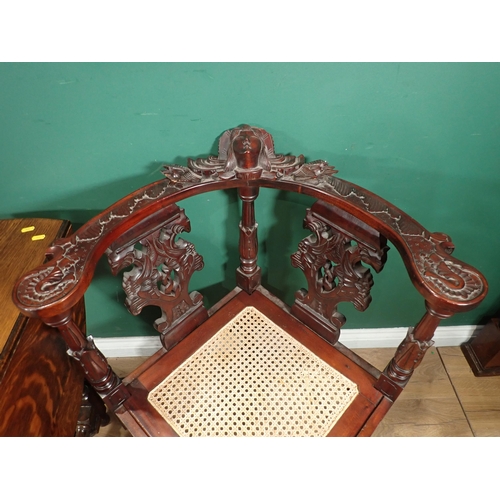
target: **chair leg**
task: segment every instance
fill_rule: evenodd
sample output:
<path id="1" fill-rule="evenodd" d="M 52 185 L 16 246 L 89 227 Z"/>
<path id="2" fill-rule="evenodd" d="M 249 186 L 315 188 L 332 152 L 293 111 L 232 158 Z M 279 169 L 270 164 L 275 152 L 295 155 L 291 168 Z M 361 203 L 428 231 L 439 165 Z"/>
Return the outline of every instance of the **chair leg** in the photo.
<path id="1" fill-rule="evenodd" d="M 428 311 L 414 328 L 410 328 L 405 338 L 397 349 L 395 354 L 374 386 L 386 396 L 393 401 L 397 398 L 412 376 L 415 369 L 421 362 L 426 352 L 434 343 L 432 340 L 434 333 L 442 318 Z"/>
<path id="2" fill-rule="evenodd" d="M 75 437 L 91 437 L 95 435 L 99 432 L 100 428 L 110 424 L 110 418 L 106 411 L 106 407 L 101 399 L 89 384 L 86 381 L 83 388 L 82 401 L 79 413 Z"/>
<path id="3" fill-rule="evenodd" d="M 85 335 L 73 320 L 71 311 L 67 311 L 60 316 L 51 318 L 43 318 L 43 321 L 50 326 L 58 328 L 68 347 L 68 354 L 77 360 L 83 368 L 86 380 L 102 398 L 109 409 L 114 410 L 124 402 L 130 395 L 128 390 L 113 370 L 102 353 L 97 348 L 92 337 Z"/>

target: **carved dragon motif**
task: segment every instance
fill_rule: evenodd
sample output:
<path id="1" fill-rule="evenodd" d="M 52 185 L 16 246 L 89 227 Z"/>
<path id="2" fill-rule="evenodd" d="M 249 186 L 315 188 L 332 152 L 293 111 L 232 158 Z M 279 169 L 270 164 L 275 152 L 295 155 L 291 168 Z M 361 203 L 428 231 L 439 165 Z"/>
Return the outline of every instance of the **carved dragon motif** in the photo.
<path id="1" fill-rule="evenodd" d="M 193 244 L 177 237 L 182 231 L 190 232 L 190 222 L 183 210 L 179 209 L 178 216 L 160 228 L 142 237 L 139 241 L 143 248 L 137 249 L 133 243 L 118 252 L 108 251 L 108 258 L 114 274 L 127 267 L 133 265 L 132 269 L 123 273 L 123 288 L 126 294 L 126 304 L 130 312 L 134 315 L 138 315 L 144 307 L 153 305 L 161 308 L 162 315 L 154 324 L 155 328 L 162 334 L 166 334 L 176 322 L 185 314 L 201 305 L 203 297 L 197 292 L 188 293 L 189 280 L 194 272 L 203 268 L 203 258 L 196 252 Z"/>
<path id="2" fill-rule="evenodd" d="M 363 311 L 367 308 L 371 301 L 370 290 L 373 284 L 373 278 L 369 269 L 360 264 L 364 259 L 375 267 L 377 271 L 381 270 L 385 261 L 386 246 L 379 253 L 367 248 L 358 241 L 356 245 L 352 245 L 352 238 L 336 230 L 332 227 L 314 216 L 313 212 L 309 208 L 303 224 L 314 234 L 307 237 L 299 243 L 298 250 L 291 257 L 292 266 L 300 268 L 304 272 L 308 285 L 308 290 L 301 289 L 296 293 L 296 303 L 308 308 L 318 314 L 331 324 L 336 337 L 346 320 L 345 316 L 338 312 L 337 307 L 340 302 L 351 302 L 358 310 Z"/>
<path id="3" fill-rule="evenodd" d="M 430 233 L 421 226 L 395 207 L 386 205 L 379 199 L 369 193 L 335 177 L 331 177 L 321 185 L 325 190 L 334 192 L 338 196 L 347 199 L 354 205 L 375 216 L 388 225 L 407 242 L 407 247 L 413 257 L 422 280 L 438 293 L 457 301 L 469 301 L 480 295 L 484 289 L 483 281 L 479 274 L 473 271 L 470 267 L 464 268 L 460 262 L 449 258 L 455 248 L 449 236 L 442 233 Z"/>
<path id="4" fill-rule="evenodd" d="M 325 162 L 320 160 L 306 164 L 303 154 L 298 156 L 275 154 L 272 136 L 262 129 L 245 125 L 224 132 L 219 141 L 219 156 L 209 156 L 208 158 L 188 159 L 187 168 L 176 165 L 164 165 L 162 172 L 172 183 L 184 186 L 221 179 L 226 180 L 243 177 L 245 168 L 245 156 L 255 154 L 259 172 L 257 177 L 274 180 L 287 176 L 293 176 L 312 180 L 323 175 L 331 175 L 337 171 Z"/>
<path id="5" fill-rule="evenodd" d="M 70 238 L 59 240 L 49 249 L 50 261 L 25 275 L 18 285 L 15 294 L 16 304 L 25 311 L 34 311 L 40 306 L 63 299 L 80 281 L 96 247 L 102 245 L 102 239 L 110 239 L 126 219 L 148 205 L 161 201 L 185 189 L 212 183 L 211 189 L 230 187 L 226 181 L 252 181 L 257 187 L 261 178 L 264 184 L 279 188 L 284 182 L 290 190 L 301 191 L 303 186 L 311 187 L 331 202 L 338 199 L 370 215 L 391 229 L 398 237 L 412 256 L 417 273 L 424 286 L 434 294 L 456 303 L 467 303 L 484 294 L 486 285 L 481 275 L 472 268 L 449 256 L 453 247 L 450 238 L 437 233 L 430 233 L 401 211 L 372 194 L 332 175 L 338 171 L 322 160 L 306 163 L 303 156 L 276 155 L 271 135 L 263 129 L 244 125 L 223 133 L 219 142 L 219 155 L 206 158 L 189 159 L 187 167 L 176 165 L 166 165 L 163 170 L 165 180 L 146 187 L 135 195 L 117 203 L 99 217 L 86 224 Z"/>
<path id="6" fill-rule="evenodd" d="M 26 275 L 16 290 L 16 298 L 21 307 L 35 308 L 40 304 L 61 299 L 81 278 L 90 251 L 100 240 L 103 235 L 112 231 L 135 211 L 152 202 L 191 186 L 217 180 L 234 179 L 245 177 L 244 166 L 246 154 L 258 151 L 258 171 L 256 176 L 271 179 L 277 179 L 287 175 L 297 175 L 297 179 L 307 179 L 311 182 L 323 175 L 331 175 L 335 170 L 322 161 L 305 164 L 303 156 L 275 155 L 272 136 L 265 130 L 245 125 L 222 133 L 219 143 L 219 156 L 205 159 L 188 160 L 188 168 L 177 165 L 165 165 L 162 172 L 166 178 L 166 184 L 158 183 L 146 188 L 137 196 L 123 203 L 118 203 L 107 213 L 83 226 L 81 230 L 71 237 L 57 241 L 48 251 L 50 262 Z"/>
<path id="7" fill-rule="evenodd" d="M 33 307 L 46 302 L 62 298 L 65 294 L 82 276 L 85 264 L 92 249 L 106 232 L 112 231 L 137 209 L 172 192 L 170 187 L 159 184 L 154 184 L 139 195 L 123 203 L 117 204 L 115 209 L 108 212 L 96 220 L 89 223 L 81 228 L 81 230 L 70 237 L 58 240 L 47 250 L 48 263 L 32 271 L 23 277 L 16 291 L 16 297 L 19 303 L 28 307 Z"/>

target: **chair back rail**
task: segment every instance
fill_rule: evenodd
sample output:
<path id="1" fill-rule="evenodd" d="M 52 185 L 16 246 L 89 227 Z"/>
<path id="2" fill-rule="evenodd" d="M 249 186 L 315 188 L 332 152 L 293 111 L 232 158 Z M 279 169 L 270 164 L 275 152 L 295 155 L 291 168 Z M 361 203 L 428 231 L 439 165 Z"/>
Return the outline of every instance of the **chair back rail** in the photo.
<path id="1" fill-rule="evenodd" d="M 236 277 L 236 284 L 250 294 L 259 287 L 261 274 L 257 262 L 257 225 L 253 206 L 262 187 L 306 194 L 318 200 L 307 213 L 304 224 L 313 234 L 301 242 L 290 262 L 305 272 L 308 289 L 298 291 L 291 312 L 331 344 L 336 343 L 345 318 L 337 311 L 337 303 L 347 300 L 363 311 L 370 302 L 371 274 L 362 262 L 380 272 L 386 260 L 387 240 L 391 241 L 401 255 L 411 281 L 425 301 L 426 312 L 419 323 L 411 329 L 377 383 L 376 388 L 392 401 L 396 398 L 430 346 L 435 329 L 441 320 L 476 307 L 487 295 L 487 282 L 480 272 L 452 256 L 454 245 L 448 235 L 430 232 L 403 211 L 370 191 L 337 177 L 335 169 L 322 160 L 306 162 L 303 156 L 275 155 L 272 137 L 265 130 L 245 125 L 225 132 L 220 138 L 218 156 L 188 160 L 187 167 L 168 165 L 163 168 L 164 179 L 148 185 L 128 195 L 88 222 L 70 237 L 55 241 L 48 250 L 49 261 L 20 278 L 13 291 L 13 300 L 25 315 L 39 317 L 48 324 L 59 328 L 73 354 L 82 364 L 94 386 L 111 407 L 118 407 L 128 396 L 127 390 L 89 339 L 72 322 L 70 314 L 89 286 L 99 259 L 106 252 L 114 274 L 133 263 L 134 269 L 123 274 L 128 309 L 135 315 L 146 305 L 158 305 L 163 311 L 155 326 L 161 334 L 164 347 L 168 350 L 208 317 L 198 292 L 188 293 L 189 280 L 193 272 L 203 267 L 203 260 L 189 243 L 178 237 L 179 233 L 191 231 L 189 220 L 176 203 L 192 196 L 217 190 L 236 189 L 244 205 L 240 224 L 240 263 Z M 136 249 L 139 243 L 146 251 Z"/>
<path id="2" fill-rule="evenodd" d="M 393 243 L 401 255 L 411 280 L 417 290 L 434 309 L 445 315 L 468 311 L 476 307 L 484 298 L 487 292 L 487 283 L 481 272 L 451 256 L 454 246 L 449 237 L 442 233 L 431 233 L 404 212 L 369 191 L 329 174 L 318 172 L 317 177 L 304 179 L 299 175 L 289 179 L 262 179 L 248 180 L 237 178 L 226 180 L 218 178 L 199 181 L 173 181 L 168 175 L 172 167 L 166 167 L 167 178 L 144 187 L 122 199 L 84 225 L 70 237 L 56 241 L 48 250 L 49 261 L 21 278 L 14 290 L 13 300 L 26 315 L 45 317 L 67 310 L 75 305 L 89 286 L 98 260 L 115 241 L 145 219 L 151 219 L 161 223 L 163 210 L 168 210 L 169 206 L 194 195 L 222 189 L 257 187 L 265 187 L 301 193 L 317 198 L 352 215 L 380 233 Z"/>

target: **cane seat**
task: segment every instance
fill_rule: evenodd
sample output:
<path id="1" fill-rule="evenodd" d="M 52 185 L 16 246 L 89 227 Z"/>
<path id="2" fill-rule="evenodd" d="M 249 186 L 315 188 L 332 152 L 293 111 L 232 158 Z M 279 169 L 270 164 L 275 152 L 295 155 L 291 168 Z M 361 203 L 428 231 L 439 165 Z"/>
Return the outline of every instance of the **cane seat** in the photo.
<path id="1" fill-rule="evenodd" d="M 373 193 L 337 177 L 335 168 L 320 160 L 307 163 L 303 156 L 276 155 L 272 138 L 265 130 L 244 125 L 221 134 L 218 155 L 189 160 L 186 166 L 168 165 L 163 168 L 164 178 L 128 195 L 88 222 L 70 237 L 55 241 L 48 251 L 49 261 L 20 278 L 13 292 L 14 303 L 27 315 L 38 317 L 61 332 L 70 354 L 80 362 L 87 380 L 133 436 L 370 436 L 408 382 L 423 357 L 441 320 L 476 307 L 487 294 L 487 282 L 479 271 L 451 256 L 455 246 L 444 233 L 431 233 L 398 208 Z M 136 316 L 147 306 L 160 307 L 161 317 L 154 323 L 163 347 L 128 376 L 120 380 L 90 336 L 86 337 L 72 320 L 72 312 L 87 290 L 101 255 L 107 255 L 113 274 L 123 273 L 122 282 L 128 310 Z M 411 328 L 382 373 L 340 343 L 339 338 L 346 319 L 338 309 L 339 302 L 350 302 L 361 312 L 371 304 L 372 271 L 381 272 L 387 259 L 388 239 L 396 246 L 413 284 L 424 300 L 424 314 L 415 327 Z M 236 189 L 243 205 L 239 228 L 239 260 L 234 289 L 207 310 L 200 292 L 189 291 L 190 277 L 204 267 L 203 257 L 179 233 L 191 231 L 189 219 L 177 203 L 186 198 L 210 191 Z M 255 207 L 261 187 L 301 193 L 317 199 L 305 215 L 304 225 L 312 234 L 299 242 L 290 264 L 303 272 L 308 287 L 297 291 L 294 304 L 287 304 L 263 286 L 259 264 Z"/>

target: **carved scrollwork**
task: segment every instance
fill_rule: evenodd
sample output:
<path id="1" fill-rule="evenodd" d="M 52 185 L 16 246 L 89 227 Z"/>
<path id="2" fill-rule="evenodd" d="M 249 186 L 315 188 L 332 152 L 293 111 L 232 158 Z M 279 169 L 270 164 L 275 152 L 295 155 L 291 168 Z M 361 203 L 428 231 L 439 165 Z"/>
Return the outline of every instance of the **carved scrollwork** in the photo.
<path id="1" fill-rule="evenodd" d="M 48 300 L 64 292 L 64 290 L 75 282 L 74 276 L 69 275 L 65 275 L 64 270 L 57 266 L 49 266 L 37 272 L 31 273 L 22 283 L 22 296 L 25 300 L 29 299 L 31 304 Z"/>
<path id="2" fill-rule="evenodd" d="M 312 176 L 314 170 L 324 169 L 323 162 L 309 164 L 309 169 L 304 163 L 303 155 L 296 156 L 275 154 L 272 136 L 263 129 L 243 125 L 243 126 L 228 130 L 223 133 L 219 141 L 219 156 L 209 156 L 208 158 L 188 159 L 187 168 L 176 165 L 165 165 L 161 172 L 174 184 L 179 184 L 184 187 L 189 185 L 221 179 L 226 180 L 236 178 L 259 178 L 276 179 L 303 169 L 302 176 Z"/>
<path id="3" fill-rule="evenodd" d="M 170 332 L 179 320 L 189 313 L 198 311 L 202 304 L 202 296 L 197 292 L 188 292 L 189 281 L 194 272 L 203 268 L 203 258 L 196 251 L 193 244 L 177 237 L 181 232 L 190 232 L 190 222 L 182 209 L 178 209 L 177 215 L 161 227 L 139 238 L 140 249 L 134 243 L 118 251 L 108 251 L 108 258 L 114 274 L 130 266 L 133 268 L 123 273 L 123 288 L 126 294 L 126 306 L 133 315 L 137 315 L 147 306 L 159 306 L 162 312 L 161 317 L 155 321 L 154 327 L 164 335 Z"/>
<path id="4" fill-rule="evenodd" d="M 296 304 L 324 320 L 330 325 L 336 339 L 346 320 L 345 316 L 337 311 L 337 307 L 340 302 L 351 302 L 358 310 L 363 311 L 367 308 L 371 301 L 370 291 L 373 284 L 373 278 L 370 270 L 362 265 L 362 261 L 374 265 L 377 271 L 381 270 L 385 261 L 386 247 L 378 252 L 373 249 L 369 249 L 359 242 L 354 243 L 350 237 L 315 217 L 314 212 L 308 209 L 304 224 L 313 234 L 307 237 L 299 243 L 298 250 L 291 257 L 292 265 L 303 270 L 309 288 L 299 290 L 296 295 Z"/>
<path id="5" fill-rule="evenodd" d="M 415 338 L 414 333 L 414 329 L 410 328 L 407 333 L 406 337 L 397 350 L 394 356 L 387 367 L 384 373 L 392 380 L 403 386 L 407 383 L 416 368 L 421 362 L 427 350 L 434 345 L 434 341 L 430 340 L 426 341 L 422 341 Z"/>
<path id="6" fill-rule="evenodd" d="M 380 219 L 404 239 L 417 267 L 418 272 L 423 282 L 437 293 L 455 301 L 469 301 L 479 296 L 484 290 L 483 278 L 471 268 L 450 257 L 454 247 L 450 237 L 442 233 L 430 233 L 412 219 L 392 205 L 384 204 L 382 200 L 359 188 L 335 177 L 331 177 L 322 185 L 326 190 L 334 192 L 337 196 L 347 199 L 351 203 Z"/>
<path id="7" fill-rule="evenodd" d="M 88 285 L 87 273 L 93 274 L 96 263 L 104 248 L 144 217 L 149 217 L 153 211 L 199 192 L 234 187 L 240 189 L 244 180 L 249 188 L 271 187 L 309 194 L 338 206 L 389 238 L 401 251 L 413 282 L 419 291 L 444 314 L 468 310 L 476 306 L 487 292 L 487 282 L 477 270 L 451 257 L 453 244 L 448 236 L 437 233 L 430 233 L 402 211 L 370 192 L 334 176 L 337 171 L 325 161 L 319 160 L 306 163 L 303 156 L 281 155 L 275 153 L 273 139 L 269 133 L 259 128 L 244 125 L 224 132 L 220 138 L 218 156 L 188 160 L 188 166 L 168 165 L 163 168 L 165 179 L 146 186 L 121 200 L 83 226 L 71 237 L 56 241 L 49 251 L 49 261 L 24 275 L 16 286 L 13 298 L 17 306 L 27 314 L 36 316 L 43 309 L 71 307 L 76 304 Z M 377 259 L 370 255 L 370 250 L 361 248 L 362 261 L 373 266 Z"/>
<path id="8" fill-rule="evenodd" d="M 315 186 L 318 186 L 326 182 L 330 177 L 338 172 L 335 168 L 331 166 L 324 160 L 317 160 L 301 165 L 298 169 L 283 176 L 282 180 L 290 180 Z"/>
<path id="9" fill-rule="evenodd" d="M 136 210 L 172 192 L 172 188 L 159 184 L 153 184 L 137 196 L 125 199 L 123 203 L 119 203 L 100 217 L 91 221 L 70 237 L 58 240 L 46 251 L 49 262 L 25 275 L 18 285 L 16 292 L 16 298 L 19 304 L 27 309 L 34 308 L 41 304 L 55 301 L 64 297 L 67 292 L 81 279 L 85 265 L 92 255 L 92 251 L 106 233 L 113 231 L 129 216 Z"/>

